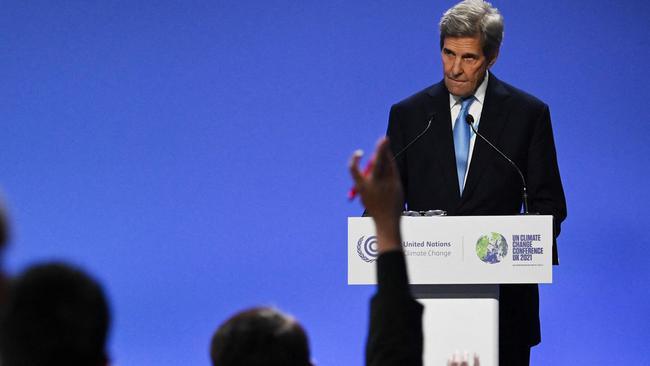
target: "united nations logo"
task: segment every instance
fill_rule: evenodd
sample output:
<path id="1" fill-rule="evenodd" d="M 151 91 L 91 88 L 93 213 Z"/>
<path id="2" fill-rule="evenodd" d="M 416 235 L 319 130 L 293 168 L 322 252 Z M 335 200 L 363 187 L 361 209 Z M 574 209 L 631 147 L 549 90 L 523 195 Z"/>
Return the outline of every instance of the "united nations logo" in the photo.
<path id="1" fill-rule="evenodd" d="M 364 242 L 364 235 L 358 240 L 357 247 L 357 252 L 361 259 L 367 262 L 371 263 L 375 261 L 378 255 L 377 244 L 377 236 L 369 236 Z"/>
<path id="2" fill-rule="evenodd" d="M 506 256 L 508 252 L 508 245 L 506 239 L 499 233 L 493 232 L 489 234 L 481 236 L 476 243 L 476 252 L 479 258 L 485 263 L 494 264 L 501 262 Z"/>

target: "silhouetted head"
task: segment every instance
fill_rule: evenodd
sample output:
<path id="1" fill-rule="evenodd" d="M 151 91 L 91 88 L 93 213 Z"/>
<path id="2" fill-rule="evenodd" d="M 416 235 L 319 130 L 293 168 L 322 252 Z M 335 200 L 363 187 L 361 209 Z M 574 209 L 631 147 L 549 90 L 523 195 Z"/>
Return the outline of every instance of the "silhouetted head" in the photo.
<path id="1" fill-rule="evenodd" d="M 6 248 L 8 244 L 10 233 L 8 220 L 4 206 L 1 199 L 0 202 L 0 305 L 6 301 L 7 283 L 6 276 L 4 270 L 4 256 Z"/>
<path id="2" fill-rule="evenodd" d="M 212 339 L 210 351 L 213 366 L 311 366 L 310 355 L 307 335 L 299 323 L 294 319 L 273 308 L 253 308 L 237 313 L 221 325 L 217 330 Z"/>
<path id="3" fill-rule="evenodd" d="M 6 246 L 9 239 L 9 227 L 8 220 L 6 212 L 4 205 L 0 199 L 0 251 Z"/>
<path id="4" fill-rule="evenodd" d="M 97 366 L 107 364 L 106 343 L 110 319 L 109 308 L 103 291 L 99 284 L 79 269 L 60 263 L 51 263 L 32 266 L 11 282 L 9 298 L 3 313 L 0 326 L 0 357 L 2 366 L 42 366 L 55 365 L 78 366 Z"/>

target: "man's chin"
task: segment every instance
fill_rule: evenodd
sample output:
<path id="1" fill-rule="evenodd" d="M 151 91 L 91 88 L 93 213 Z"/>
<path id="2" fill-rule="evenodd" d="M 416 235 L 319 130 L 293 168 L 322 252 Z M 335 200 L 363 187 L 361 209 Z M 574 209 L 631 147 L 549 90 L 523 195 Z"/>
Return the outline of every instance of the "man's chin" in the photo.
<path id="1" fill-rule="evenodd" d="M 445 82 L 445 84 L 449 93 L 457 97 L 465 97 L 471 95 L 473 91 L 466 87 L 460 87 L 457 85 L 452 85 L 456 83 L 452 81 L 453 82 Z"/>
<path id="2" fill-rule="evenodd" d="M 459 89 L 448 88 L 450 94 L 451 94 L 456 97 L 462 98 L 473 95 L 471 90 Z"/>

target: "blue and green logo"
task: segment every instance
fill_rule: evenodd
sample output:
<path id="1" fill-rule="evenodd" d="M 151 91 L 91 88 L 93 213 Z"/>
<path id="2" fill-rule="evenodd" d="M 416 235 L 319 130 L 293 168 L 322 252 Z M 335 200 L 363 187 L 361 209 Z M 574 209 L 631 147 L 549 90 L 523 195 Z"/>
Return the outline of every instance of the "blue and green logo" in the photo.
<path id="1" fill-rule="evenodd" d="M 495 232 L 481 236 L 476 243 L 476 252 L 478 257 L 485 263 L 494 264 L 501 262 L 506 256 L 508 252 L 508 244 L 504 236 Z"/>

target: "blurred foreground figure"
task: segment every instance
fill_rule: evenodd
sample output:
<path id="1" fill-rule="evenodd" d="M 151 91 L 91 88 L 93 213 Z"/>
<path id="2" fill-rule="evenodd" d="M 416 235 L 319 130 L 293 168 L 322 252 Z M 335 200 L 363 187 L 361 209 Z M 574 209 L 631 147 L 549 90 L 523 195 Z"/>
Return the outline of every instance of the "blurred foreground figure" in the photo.
<path id="1" fill-rule="evenodd" d="M 229 366 L 311 366 L 310 355 L 307 335 L 301 325 L 294 319 L 273 308 L 253 308 L 236 314 L 221 325 L 212 340 L 210 353 L 213 365 Z"/>
<path id="2" fill-rule="evenodd" d="M 361 152 L 356 152 L 351 159 L 350 171 L 363 204 L 375 223 L 378 245 L 377 273 L 378 287 L 376 295 L 371 299 L 370 325 L 366 348 L 366 366 L 382 366 L 386 365 L 405 366 L 422 365 L 423 342 L 422 321 L 423 306 L 414 300 L 410 292 L 405 259 L 402 249 L 400 225 L 403 197 L 398 171 L 389 148 L 388 140 L 384 138 L 380 141 L 372 159 L 372 169 L 366 174 L 360 172 L 358 165 L 361 156 Z"/>
<path id="3" fill-rule="evenodd" d="M 373 167 L 366 175 L 360 172 L 357 166 L 362 154 L 355 152 L 350 163 L 350 171 L 355 183 L 355 188 L 376 225 L 379 256 L 377 262 L 378 290 L 371 302 L 370 328 L 366 350 L 366 364 L 373 366 L 422 366 L 422 306 L 412 298 L 408 285 L 405 261 L 401 245 L 400 220 L 402 196 L 397 170 L 388 147 L 388 143 L 385 138 L 379 144 L 373 160 Z M 307 334 L 296 320 L 272 308 L 253 308 L 236 314 L 221 325 L 212 338 L 210 353 L 213 366 L 311 366 Z"/>
<path id="4" fill-rule="evenodd" d="M 0 305 L 4 304 L 6 300 L 7 286 L 7 279 L 6 275 L 4 271 L 4 256 L 5 250 L 9 240 L 9 227 L 8 220 L 4 206 L 0 199 Z"/>
<path id="5" fill-rule="evenodd" d="M 466 351 L 462 357 L 460 355 L 457 351 L 448 359 L 447 366 L 470 366 L 469 358 L 470 358 L 468 353 Z M 473 357 L 473 362 L 472 366 L 480 366 L 480 362 L 479 358 L 475 353 Z"/>
<path id="6" fill-rule="evenodd" d="M 5 366 L 47 366 L 51 365 L 82 366 L 92 366 L 107 365 L 106 342 L 110 319 L 110 312 L 104 292 L 98 283 L 80 270 L 61 263 L 34 265 L 12 281 L 7 304 L 1 319 L 0 330 L 0 365 Z"/>

